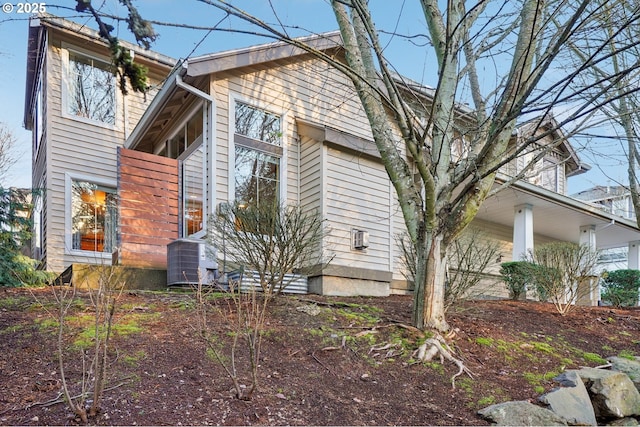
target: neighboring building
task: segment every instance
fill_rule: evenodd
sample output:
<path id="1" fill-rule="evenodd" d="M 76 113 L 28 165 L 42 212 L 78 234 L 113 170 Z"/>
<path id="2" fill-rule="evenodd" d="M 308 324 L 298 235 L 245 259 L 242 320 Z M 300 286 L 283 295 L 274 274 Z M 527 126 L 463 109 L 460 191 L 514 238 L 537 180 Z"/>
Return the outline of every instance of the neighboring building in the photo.
<path id="1" fill-rule="evenodd" d="M 635 211 L 630 192 L 628 188 L 620 185 L 614 186 L 606 185 L 608 186 L 596 186 L 572 195 L 572 197 L 590 204 L 609 213 L 629 220 L 636 221 Z M 628 256 L 630 247 L 626 246 L 625 247 L 611 248 L 603 250 L 599 259 L 598 268 L 599 271 L 611 271 L 621 269 L 625 269 L 629 267 Z M 632 253 L 634 253 L 633 248 L 640 242 L 632 242 Z"/>
<path id="2" fill-rule="evenodd" d="M 605 211 L 623 218 L 635 220 L 636 216 L 630 192 L 628 188 L 620 185 L 614 186 L 596 186 L 572 195 L 573 198 L 584 201 Z"/>
<path id="3" fill-rule="evenodd" d="M 64 45 L 54 41 L 64 34 L 63 26 L 43 22 L 32 27 L 30 47 L 38 34 L 47 33 L 47 64 L 41 72 L 28 74 L 26 125 L 34 130 L 34 141 L 39 141 L 36 123 L 45 122 L 46 160 L 34 154 L 34 185 L 52 189 L 44 199 L 46 250 L 43 254 L 47 267 L 58 272 L 74 262 L 109 261 L 116 248 L 119 264 L 140 268 L 167 268 L 167 245 L 178 238 L 204 238 L 207 228 L 207 217 L 232 200 L 253 203 L 268 200 L 301 205 L 305 210 L 318 210 L 330 229 L 321 249 L 334 255 L 333 261 L 308 282 L 311 292 L 336 295 L 387 295 L 411 290 L 401 270 L 400 254 L 394 237 L 406 230 L 395 193 L 373 143 L 371 130 L 351 82 L 336 70 L 303 51 L 280 42 L 206 55 L 182 62 L 168 74 L 160 91 L 148 105 L 139 97 L 131 97 L 135 114 L 111 119 L 124 121 L 117 133 L 108 126 L 96 126 L 95 119 L 79 119 L 63 107 L 66 101 L 49 86 L 45 111 L 37 109 L 39 76 L 61 71 L 52 64 L 65 61 Z M 510 162 L 498 176 L 496 188 L 522 172 L 522 178 L 484 202 L 473 225 L 482 228 L 502 244 L 501 261 L 521 258 L 533 245 L 555 240 L 575 241 L 601 248 L 640 239 L 640 231 L 631 220 L 612 222 L 613 216 L 565 196 L 567 178 L 586 169 L 551 117 L 540 122 L 521 125 L 511 144 L 534 136 L 541 145 L 554 147 L 532 171 L 523 170 L 524 162 Z M 342 54 L 339 33 L 328 33 L 306 39 L 317 49 L 338 57 Z M 141 57 L 157 68 L 153 79 L 161 80 L 171 61 L 149 53 Z M 423 87 L 410 87 L 428 105 L 433 91 Z M 100 49 L 102 42 L 86 36 L 84 50 Z M 97 218 L 103 225 L 104 235 L 92 234 L 94 227 Z M 37 64 L 38 55 L 30 54 L 30 64 Z M 68 135 L 85 135 L 70 142 Z M 465 155 L 462 143 L 457 155 Z"/>

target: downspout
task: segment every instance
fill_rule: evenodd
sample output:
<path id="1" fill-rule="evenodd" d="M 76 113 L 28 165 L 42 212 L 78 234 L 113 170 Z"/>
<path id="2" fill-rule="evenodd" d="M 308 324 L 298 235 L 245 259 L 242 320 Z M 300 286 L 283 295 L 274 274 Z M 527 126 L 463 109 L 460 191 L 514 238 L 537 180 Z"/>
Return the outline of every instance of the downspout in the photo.
<path id="1" fill-rule="evenodd" d="M 199 89 L 184 82 L 179 72 L 176 76 L 176 85 L 181 88 L 189 92 L 210 102 L 215 105 L 215 101 L 213 97 L 205 92 L 204 92 Z"/>

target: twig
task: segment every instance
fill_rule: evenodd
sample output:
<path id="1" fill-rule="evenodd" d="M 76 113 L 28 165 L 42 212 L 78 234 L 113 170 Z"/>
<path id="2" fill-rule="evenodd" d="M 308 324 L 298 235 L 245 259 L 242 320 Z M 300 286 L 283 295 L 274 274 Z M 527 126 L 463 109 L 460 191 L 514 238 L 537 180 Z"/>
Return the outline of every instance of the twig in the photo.
<path id="1" fill-rule="evenodd" d="M 27 410 L 33 407 L 38 406 L 48 407 L 60 403 L 62 403 L 66 400 L 62 399 L 63 393 L 60 391 L 56 397 L 47 401 L 41 402 L 35 402 L 26 406 L 23 410 Z M 104 392 L 113 390 L 127 384 L 129 382 L 125 381 L 103 390 Z M 91 394 L 93 390 L 88 390 L 87 392 L 72 396 L 72 399 L 77 399 L 83 396 L 87 396 Z M 131 379 L 131 377 L 125 378 L 125 380 Z"/>
<path id="2" fill-rule="evenodd" d="M 318 363 L 328 371 L 334 375 L 335 375 L 335 373 L 319 360 L 315 355 L 315 353 L 311 353 L 311 355 L 316 362 Z"/>

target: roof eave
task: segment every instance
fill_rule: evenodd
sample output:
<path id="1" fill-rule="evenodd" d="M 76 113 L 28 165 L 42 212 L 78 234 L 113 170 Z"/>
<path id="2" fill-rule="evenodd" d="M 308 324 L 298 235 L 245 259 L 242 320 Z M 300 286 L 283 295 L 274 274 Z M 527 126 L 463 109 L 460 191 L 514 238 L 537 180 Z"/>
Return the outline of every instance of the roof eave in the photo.
<path id="1" fill-rule="evenodd" d="M 167 103 L 177 88 L 177 76 L 183 77 L 186 73 L 186 69 L 182 64 L 178 64 L 167 77 L 162 87 L 148 106 L 132 132 L 127 138 L 124 144 L 124 148 L 131 149 L 135 149 L 162 110 L 163 106 Z"/>
<path id="2" fill-rule="evenodd" d="M 251 66 L 294 57 L 309 54 L 305 49 L 280 41 L 276 42 L 200 56 L 188 60 L 187 75 L 194 77 Z M 316 50 L 323 51 L 342 47 L 342 39 L 339 32 L 335 31 L 301 38 L 297 39 Z"/>
<path id="3" fill-rule="evenodd" d="M 38 18 L 30 18 L 29 23 L 27 50 L 25 95 L 23 121 L 23 126 L 28 130 L 32 130 L 32 123 L 33 119 L 32 114 L 33 99 L 35 95 L 37 82 L 38 70 L 46 47 L 43 41 L 45 31 Z"/>
<path id="4" fill-rule="evenodd" d="M 619 216 L 611 214 L 587 203 L 573 198 L 569 196 L 557 193 L 524 181 L 518 181 L 510 185 L 516 189 L 531 194 L 544 199 L 550 202 L 562 205 L 567 207 L 592 216 L 597 217 L 603 220 L 616 223 L 637 232 L 639 229 L 635 221 L 623 218 Z M 501 178 L 495 178 L 499 182 L 505 182 Z"/>

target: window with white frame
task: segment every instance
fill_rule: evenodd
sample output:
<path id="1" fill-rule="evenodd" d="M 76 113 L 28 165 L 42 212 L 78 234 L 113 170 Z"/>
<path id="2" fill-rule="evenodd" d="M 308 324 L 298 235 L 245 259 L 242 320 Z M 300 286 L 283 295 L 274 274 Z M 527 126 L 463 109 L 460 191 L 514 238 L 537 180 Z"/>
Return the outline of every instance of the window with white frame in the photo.
<path id="1" fill-rule="evenodd" d="M 69 115 L 107 124 L 114 125 L 116 121 L 116 84 L 114 72 L 110 64 L 106 62 L 72 51 L 68 51 L 66 111 Z"/>
<path id="2" fill-rule="evenodd" d="M 205 187 L 204 182 L 206 174 L 204 172 L 204 148 L 201 143 L 196 149 L 189 153 L 182 163 L 182 218 L 183 228 L 182 235 L 185 237 L 195 237 L 204 233 L 205 227 L 205 208 L 204 203 L 205 197 Z"/>
<path id="3" fill-rule="evenodd" d="M 256 207 L 265 206 L 272 206 L 280 201 L 280 188 L 281 160 L 283 152 L 282 145 L 282 124 L 280 116 L 259 108 L 254 107 L 242 102 L 235 101 L 235 125 L 234 134 L 235 156 L 234 174 L 235 200 L 239 203 Z"/>
<path id="4" fill-rule="evenodd" d="M 86 181 L 73 180 L 71 187 L 71 216 L 72 250 L 112 253 L 115 248 L 117 236 L 117 212 L 116 193 L 115 189 Z"/>

